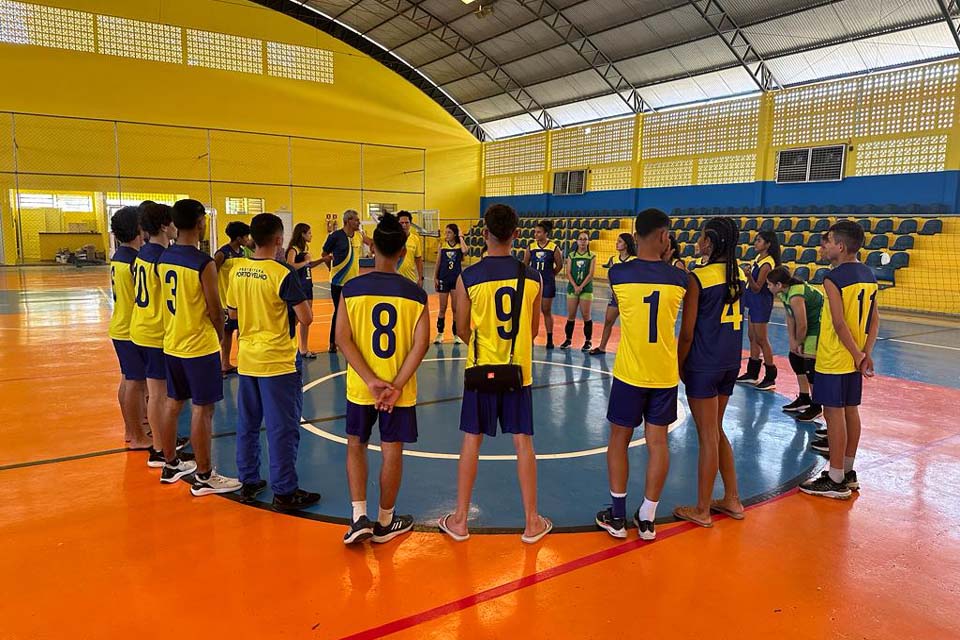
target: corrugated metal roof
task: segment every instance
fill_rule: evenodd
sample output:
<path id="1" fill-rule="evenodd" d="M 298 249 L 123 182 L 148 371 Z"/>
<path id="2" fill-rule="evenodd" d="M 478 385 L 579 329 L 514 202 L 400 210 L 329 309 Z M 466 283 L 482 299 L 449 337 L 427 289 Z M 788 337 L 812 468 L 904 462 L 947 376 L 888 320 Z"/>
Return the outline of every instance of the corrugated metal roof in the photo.
<path id="1" fill-rule="evenodd" d="M 518 116 L 497 120 L 485 122 L 481 126 L 488 137 L 492 139 L 497 139 L 525 134 L 541 130 L 540 126 L 534 118 L 528 114 L 523 114 Z"/>

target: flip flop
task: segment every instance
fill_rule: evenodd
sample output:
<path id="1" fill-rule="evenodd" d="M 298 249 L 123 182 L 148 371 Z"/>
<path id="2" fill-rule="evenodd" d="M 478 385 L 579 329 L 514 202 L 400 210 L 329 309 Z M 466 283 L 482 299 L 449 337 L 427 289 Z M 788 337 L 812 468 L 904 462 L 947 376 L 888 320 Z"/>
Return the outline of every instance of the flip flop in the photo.
<path id="1" fill-rule="evenodd" d="M 443 532 L 449 536 L 454 540 L 458 542 L 463 542 L 469 539 L 470 535 L 469 532 L 465 535 L 458 534 L 451 530 L 447 525 L 447 520 L 454 514 L 448 513 L 439 518 L 438 525 L 442 532 Z"/>
<path id="2" fill-rule="evenodd" d="M 719 504 L 719 501 L 713 501 L 710 506 L 711 511 L 717 512 L 725 515 L 735 520 L 744 520 L 745 516 L 745 512 L 742 511 L 738 512 L 730 510 Z"/>
<path id="3" fill-rule="evenodd" d="M 701 520 L 694 517 L 691 515 L 692 507 L 678 507 L 673 510 L 673 514 L 677 519 L 688 521 L 705 528 L 712 528 L 713 525 L 712 521 Z"/>
<path id="4" fill-rule="evenodd" d="M 553 530 L 553 523 L 547 518 L 540 516 L 540 519 L 544 522 L 545 526 L 543 530 L 538 534 L 531 536 L 522 535 L 521 539 L 523 543 L 534 544 L 540 541 L 545 536 Z"/>

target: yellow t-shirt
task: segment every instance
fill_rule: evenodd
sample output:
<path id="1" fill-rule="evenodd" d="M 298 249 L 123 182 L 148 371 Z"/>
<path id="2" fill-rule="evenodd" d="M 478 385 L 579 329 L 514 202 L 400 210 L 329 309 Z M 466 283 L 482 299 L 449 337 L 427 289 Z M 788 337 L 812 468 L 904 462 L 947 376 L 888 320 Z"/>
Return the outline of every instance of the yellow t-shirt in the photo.
<path id="1" fill-rule="evenodd" d="M 878 287 L 875 275 L 871 269 L 858 262 L 840 264 L 826 275 L 825 280 L 834 283 L 840 291 L 845 321 L 859 350 L 864 348 L 870 328 L 869 323 L 876 300 Z M 829 296 L 825 294 L 821 313 L 820 330 L 816 358 L 816 373 L 843 374 L 856 372 L 857 368 L 852 355 L 842 343 L 834 327 L 830 309 Z"/>
<path id="2" fill-rule="evenodd" d="M 163 339 L 163 353 L 182 358 L 196 358 L 219 352 L 219 336 L 208 313 L 206 301 L 201 283 L 201 272 L 213 259 L 195 247 L 177 244 L 170 247 L 164 252 L 157 265 L 163 293 L 161 304 L 165 331 Z"/>
<path id="3" fill-rule="evenodd" d="M 224 256 L 224 261 L 218 269 L 218 292 L 222 308 L 227 308 L 227 294 L 229 287 L 231 274 L 233 267 L 237 264 L 236 260 L 244 257 L 243 248 L 236 252 L 234 252 L 229 244 L 225 244 L 216 251 Z"/>
<path id="4" fill-rule="evenodd" d="M 130 322 L 133 311 L 135 292 L 134 288 L 133 265 L 137 256 L 137 250 L 127 246 L 120 246 L 112 257 L 110 264 L 111 281 L 114 304 L 109 330 L 109 335 L 111 339 L 130 341 Z"/>
<path id="5" fill-rule="evenodd" d="M 162 312 L 162 290 L 156 265 L 166 248 L 159 244 L 150 242 L 142 246 L 133 263 L 134 301 L 129 327 L 130 340 L 141 347 L 162 348 L 164 337 L 164 324 Z"/>
<path id="6" fill-rule="evenodd" d="M 416 265 L 416 258 L 422 258 L 423 254 L 421 238 L 415 233 L 412 230 L 406 241 L 406 254 L 398 264 L 398 273 L 417 284 L 419 280 L 419 274 Z"/>
<path id="7" fill-rule="evenodd" d="M 374 271 L 353 279 L 344 286 L 342 293 L 342 304 L 349 320 L 354 342 L 362 353 L 367 364 L 380 380 L 393 381 L 414 344 L 415 329 L 427 302 L 427 295 L 424 290 L 397 274 Z M 347 399 L 356 405 L 374 405 L 375 400 L 365 383 L 352 367 L 348 366 L 347 377 Z M 414 374 L 403 388 L 395 406 L 404 407 L 415 406 L 417 397 L 417 382 Z"/>

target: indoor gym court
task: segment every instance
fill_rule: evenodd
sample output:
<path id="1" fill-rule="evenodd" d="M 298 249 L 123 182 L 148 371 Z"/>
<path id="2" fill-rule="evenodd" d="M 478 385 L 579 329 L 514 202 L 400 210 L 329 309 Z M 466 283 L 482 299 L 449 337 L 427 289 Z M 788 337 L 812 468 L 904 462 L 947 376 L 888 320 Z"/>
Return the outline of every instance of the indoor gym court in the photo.
<path id="1" fill-rule="evenodd" d="M 960 7 L 945 0 L 519 1 L 402 1 L 52 0 L 39 3 L 0 1 L 0 59 L 9 81 L 0 97 L 0 483 L 0 638 L 224 636 L 243 638 L 597 638 L 617 634 L 683 638 L 960 638 L 960 539 L 955 522 L 960 504 L 960 442 L 953 414 L 960 400 L 960 218 L 960 125 L 957 121 Z M 519 249 L 531 243 L 535 221 L 549 219 L 562 253 L 585 230 L 598 263 L 592 315 L 596 345 L 610 293 L 604 266 L 638 211 L 653 206 L 669 212 L 683 261 L 694 263 L 697 234 L 709 217 L 733 216 L 741 227 L 737 257 L 749 263 L 758 231 L 778 233 L 785 265 L 819 287 L 828 269 L 816 252 L 829 220 L 853 218 L 868 232 L 861 258 L 880 280 L 881 331 L 874 353 L 877 376 L 864 382 L 863 434 L 856 462 L 862 489 L 846 502 L 802 495 L 796 487 L 822 469 L 825 459 L 810 449 L 818 423 L 799 423 L 780 408 L 797 394 L 782 309 L 777 305 L 768 329 L 780 373 L 773 393 L 737 384 L 725 417 L 747 513 L 742 523 L 715 514 L 711 530 L 672 519 L 672 508 L 696 499 L 697 433 L 681 388 L 678 422 L 670 426 L 671 467 L 658 512 L 657 541 L 613 540 L 594 525 L 594 514 L 610 500 L 606 474 L 607 403 L 620 328 L 615 324 L 606 356 L 583 354 L 579 319 L 571 351 L 545 350 L 542 332 L 534 347 L 533 390 L 540 509 L 556 526 L 538 545 L 521 544 L 522 517 L 513 450 L 508 438 L 485 439 L 470 515 L 471 540 L 454 544 L 435 524 L 454 504 L 465 347 L 432 343 L 418 372 L 420 440 L 406 450 L 398 511 L 415 515 L 415 531 L 386 545 L 343 546 L 351 506 L 344 471 L 345 359 L 325 351 L 332 310 L 326 268 L 316 268 L 310 347 L 319 357 L 305 362 L 298 470 L 302 487 L 323 494 L 320 503 L 292 514 L 273 511 L 269 489 L 245 505 L 233 494 L 193 498 L 187 482 L 160 486 L 143 453 L 125 450 L 116 393 L 120 369 L 106 332 L 114 306 L 109 269 L 109 216 L 122 205 L 200 199 L 211 213 L 207 252 L 225 242 L 224 226 L 269 210 L 312 225 L 317 248 L 349 207 L 372 229 L 372 216 L 391 208 L 412 210 L 422 238 L 432 321 L 439 305 L 432 278 L 438 231 L 455 221 L 467 244 L 466 265 L 481 260 L 480 214 L 492 203 L 508 203 L 521 214 Z M 237 376 L 231 376 L 214 416 L 213 458 L 221 474 L 236 476 Z M 640 428 L 631 444 L 630 511 L 641 494 L 646 450 Z M 567 301 L 560 285 L 553 306 L 555 336 L 562 336 Z M 369 501 L 377 496 L 376 435 L 370 457 Z"/>

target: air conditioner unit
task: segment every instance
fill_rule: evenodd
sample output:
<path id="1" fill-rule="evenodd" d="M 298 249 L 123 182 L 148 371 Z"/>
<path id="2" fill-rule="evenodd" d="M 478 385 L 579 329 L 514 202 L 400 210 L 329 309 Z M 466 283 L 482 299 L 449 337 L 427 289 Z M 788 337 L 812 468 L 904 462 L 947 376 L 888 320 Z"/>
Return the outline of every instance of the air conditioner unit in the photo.
<path id="1" fill-rule="evenodd" d="M 586 170 L 574 170 L 576 171 L 554 172 L 554 180 L 553 195 L 578 195 L 584 193 L 585 187 Z"/>
<path id="2" fill-rule="evenodd" d="M 833 145 L 829 146 L 782 150 L 777 153 L 776 182 L 781 184 L 838 181 L 843 180 L 846 145 Z"/>

